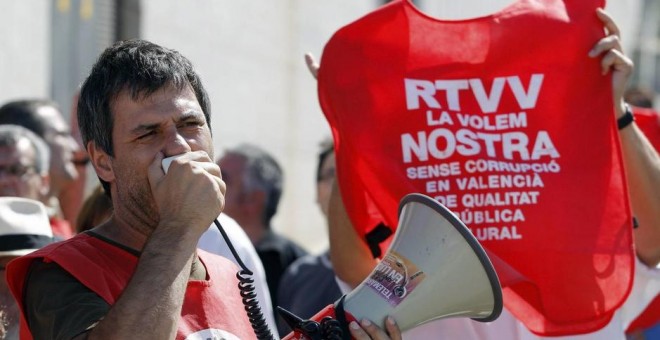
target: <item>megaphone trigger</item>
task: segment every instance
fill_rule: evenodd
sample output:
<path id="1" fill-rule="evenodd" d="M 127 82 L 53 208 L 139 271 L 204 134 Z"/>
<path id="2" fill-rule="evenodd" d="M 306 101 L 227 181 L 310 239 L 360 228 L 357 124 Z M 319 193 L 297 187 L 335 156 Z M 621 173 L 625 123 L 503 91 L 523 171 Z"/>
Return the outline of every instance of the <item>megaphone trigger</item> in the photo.
<path id="1" fill-rule="evenodd" d="M 286 340 L 326 340 L 330 339 L 343 340 L 350 340 L 351 338 L 348 328 L 348 323 L 355 320 L 352 315 L 346 313 L 343 307 L 344 295 L 335 304 L 329 305 L 308 320 L 304 320 L 287 310 L 278 306 L 277 309 L 280 315 L 293 331 L 287 336 L 282 339 Z M 314 321 L 319 319 L 320 322 Z"/>

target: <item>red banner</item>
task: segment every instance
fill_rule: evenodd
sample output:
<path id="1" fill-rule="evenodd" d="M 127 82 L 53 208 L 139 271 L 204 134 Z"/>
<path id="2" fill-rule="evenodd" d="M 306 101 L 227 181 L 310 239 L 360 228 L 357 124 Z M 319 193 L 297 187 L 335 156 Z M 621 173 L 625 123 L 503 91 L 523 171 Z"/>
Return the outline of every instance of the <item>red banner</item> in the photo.
<path id="1" fill-rule="evenodd" d="M 633 264 L 631 216 L 617 133 L 614 120 L 610 77 L 600 75 L 600 60 L 587 57 L 588 51 L 605 34 L 594 10 L 604 4 L 599 0 L 522 0 L 491 16 L 461 21 L 439 21 L 417 11 L 408 1 L 394 1 L 339 30 L 325 46 L 318 80 L 320 102 L 334 135 L 339 179 L 347 209 L 359 234 L 364 236 L 381 223 L 396 228 L 398 200 L 410 192 L 421 192 L 437 199 L 459 216 L 488 251 L 504 287 L 505 306 L 534 333 L 550 336 L 590 332 L 604 326 L 628 294 L 632 278 Z"/>

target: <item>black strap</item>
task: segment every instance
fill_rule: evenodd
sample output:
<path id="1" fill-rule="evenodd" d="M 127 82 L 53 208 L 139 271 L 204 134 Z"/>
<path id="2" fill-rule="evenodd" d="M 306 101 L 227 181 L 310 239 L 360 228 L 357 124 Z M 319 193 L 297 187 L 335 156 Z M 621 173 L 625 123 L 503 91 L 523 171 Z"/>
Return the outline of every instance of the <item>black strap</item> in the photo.
<path id="1" fill-rule="evenodd" d="M 388 238 L 392 233 L 391 228 L 387 226 L 382 222 L 373 229 L 368 233 L 365 236 L 366 241 L 371 251 L 374 258 L 379 258 L 382 254 L 380 244 Z"/>
<path id="2" fill-rule="evenodd" d="M 626 104 L 625 107 L 625 111 L 624 115 L 618 118 L 617 121 L 617 125 L 619 130 L 621 130 L 629 125 L 634 121 L 634 117 L 630 106 Z"/>
<path id="3" fill-rule="evenodd" d="M 343 340 L 351 340 L 350 332 L 348 328 L 348 324 L 344 308 L 344 300 L 347 295 L 343 295 L 338 301 L 335 305 L 335 313 L 336 319 L 339 323 L 342 330 Z"/>

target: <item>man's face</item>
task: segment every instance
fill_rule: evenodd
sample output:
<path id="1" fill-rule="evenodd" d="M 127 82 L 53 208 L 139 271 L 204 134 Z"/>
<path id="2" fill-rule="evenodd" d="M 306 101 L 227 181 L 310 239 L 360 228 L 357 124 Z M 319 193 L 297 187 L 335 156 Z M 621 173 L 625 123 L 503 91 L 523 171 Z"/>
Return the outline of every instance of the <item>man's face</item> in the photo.
<path id="1" fill-rule="evenodd" d="M 191 88 L 187 87 L 179 91 L 169 85 L 146 97 L 135 100 L 125 91 L 121 92 L 111 105 L 114 123 L 112 137 L 114 156 L 109 158 L 114 177 L 110 182 L 113 189 L 113 202 L 117 214 L 129 214 L 130 218 L 137 219 L 152 228 L 158 223 L 159 217 L 147 175 L 148 169 L 158 153 L 163 153 L 164 158 L 192 151 L 204 151 L 213 158 L 213 150 L 211 134 L 203 112 Z"/>
<path id="2" fill-rule="evenodd" d="M 21 138 L 14 146 L 0 146 L 0 196 L 5 196 L 22 197 L 42 201 L 48 190 L 47 185 L 47 176 L 37 173 L 35 166 L 36 162 L 36 154 L 34 149 L 29 140 L 25 138 Z"/>
<path id="3" fill-rule="evenodd" d="M 38 109 L 37 113 L 46 124 L 46 130 L 44 134 L 44 139 L 48 145 L 51 151 L 51 156 L 50 173 L 53 193 L 57 195 L 62 188 L 78 177 L 78 172 L 74 163 L 74 154 L 82 152 L 78 144 L 72 136 L 69 127 L 58 110 L 50 106 L 43 106 Z"/>
<path id="4" fill-rule="evenodd" d="M 226 185 L 225 207 L 223 212 L 236 220 L 240 225 L 244 215 L 242 207 L 245 199 L 245 190 L 243 181 L 246 161 L 243 157 L 233 154 L 227 154 L 218 161 L 218 165 L 220 166 L 223 180 Z"/>

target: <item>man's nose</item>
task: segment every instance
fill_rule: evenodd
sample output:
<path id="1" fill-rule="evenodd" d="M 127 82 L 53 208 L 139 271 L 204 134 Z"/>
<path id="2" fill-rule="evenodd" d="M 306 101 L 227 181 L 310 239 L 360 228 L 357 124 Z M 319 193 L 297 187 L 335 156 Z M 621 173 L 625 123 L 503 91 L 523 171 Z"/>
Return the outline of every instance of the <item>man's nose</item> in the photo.
<path id="1" fill-rule="evenodd" d="M 192 151 L 185 138 L 180 134 L 176 131 L 171 131 L 167 136 L 166 143 L 163 150 L 165 156 L 172 156 Z"/>

